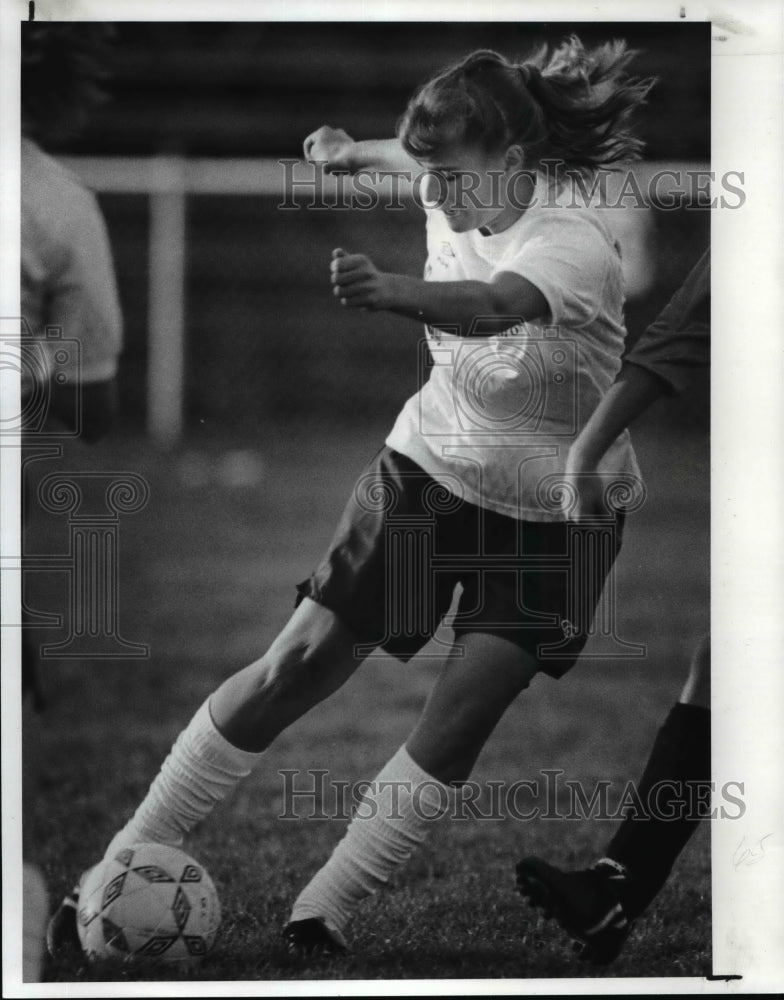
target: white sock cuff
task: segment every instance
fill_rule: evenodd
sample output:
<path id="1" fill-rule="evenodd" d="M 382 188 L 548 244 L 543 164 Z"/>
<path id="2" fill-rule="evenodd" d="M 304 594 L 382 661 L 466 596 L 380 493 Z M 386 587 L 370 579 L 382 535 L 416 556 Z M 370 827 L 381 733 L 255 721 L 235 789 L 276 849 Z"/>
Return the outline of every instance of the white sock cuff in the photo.
<path id="1" fill-rule="evenodd" d="M 404 744 L 383 768 L 375 780 L 376 785 L 386 782 L 403 782 L 409 787 L 417 806 L 421 806 L 426 814 L 434 817 L 446 812 L 456 793 L 453 788 L 439 781 L 420 767 L 409 754 Z"/>
<path id="2" fill-rule="evenodd" d="M 190 749 L 194 752 L 205 762 L 230 774 L 242 777 L 248 776 L 263 755 L 263 751 L 259 753 L 248 752 L 234 746 L 221 734 L 213 722 L 209 706 L 208 698 L 196 712 L 181 738 L 187 738 Z"/>

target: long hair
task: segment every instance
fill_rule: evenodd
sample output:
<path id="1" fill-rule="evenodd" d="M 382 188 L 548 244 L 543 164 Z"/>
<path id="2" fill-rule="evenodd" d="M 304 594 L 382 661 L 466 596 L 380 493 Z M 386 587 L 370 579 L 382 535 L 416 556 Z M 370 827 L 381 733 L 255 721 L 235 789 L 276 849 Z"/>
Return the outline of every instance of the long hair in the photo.
<path id="1" fill-rule="evenodd" d="M 515 143 L 522 145 L 532 166 L 547 160 L 559 161 L 567 171 L 590 174 L 603 166 L 639 158 L 644 145 L 632 130 L 632 115 L 644 102 L 656 79 L 637 79 L 626 76 L 626 68 L 637 53 L 619 39 L 588 51 L 574 34 L 551 53 L 546 45 L 522 63 L 515 63 L 492 50 L 479 50 L 434 76 L 415 93 L 398 124 L 398 135 L 406 151 L 416 159 L 432 159 L 441 148 L 455 141 L 481 145 L 487 152 L 502 150 Z"/>
<path id="2" fill-rule="evenodd" d="M 112 42 L 115 36 L 114 26 L 102 23 L 26 22 L 21 25 L 21 104 L 23 132 L 45 145 L 54 144 L 78 133 L 92 110 L 107 99 L 104 84 L 109 75 Z"/>

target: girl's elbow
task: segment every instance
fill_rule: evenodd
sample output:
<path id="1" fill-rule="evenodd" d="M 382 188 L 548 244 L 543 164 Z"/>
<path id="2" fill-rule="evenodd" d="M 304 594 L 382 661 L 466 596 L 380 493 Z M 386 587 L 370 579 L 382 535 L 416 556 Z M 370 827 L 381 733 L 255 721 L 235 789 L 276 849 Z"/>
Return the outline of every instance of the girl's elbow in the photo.
<path id="1" fill-rule="evenodd" d="M 499 330 L 505 330 L 528 320 L 536 318 L 534 313 L 521 307 L 520 302 L 493 288 L 487 296 L 486 309 L 485 315 L 492 318 Z"/>

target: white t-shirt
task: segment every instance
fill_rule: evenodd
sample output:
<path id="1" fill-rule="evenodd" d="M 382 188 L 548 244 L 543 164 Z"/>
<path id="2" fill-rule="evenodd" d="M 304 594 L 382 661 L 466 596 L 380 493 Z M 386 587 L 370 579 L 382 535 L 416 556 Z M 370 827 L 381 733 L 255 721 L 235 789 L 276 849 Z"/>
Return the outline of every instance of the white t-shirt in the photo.
<path id="1" fill-rule="evenodd" d="M 440 210 L 427 211 L 427 261 L 424 278 L 431 281 L 490 280 L 499 272 L 516 272 L 536 286 L 548 301 L 550 315 L 528 323 L 510 316 L 510 327 L 502 333 L 486 337 L 459 336 L 454 329 L 426 327 L 427 346 L 434 365 L 420 391 L 407 401 L 385 443 L 407 456 L 448 489 L 476 505 L 524 520 L 554 521 L 566 518 L 555 483 L 562 481 L 568 449 L 617 374 L 626 333 L 623 317 L 624 296 L 619 248 L 599 215 L 590 208 L 561 205 L 540 177 L 533 203 L 508 230 L 484 237 L 478 230 L 454 234 Z M 627 430 L 605 454 L 600 471 L 639 479 L 639 471 Z"/>
<path id="2" fill-rule="evenodd" d="M 21 147 L 21 301 L 22 315 L 33 335 L 45 342 L 52 374 L 60 373 L 72 381 L 87 383 L 106 380 L 116 375 L 122 342 L 122 320 L 110 247 L 103 218 L 94 195 L 70 172 L 29 139 L 23 137 Z M 46 326 L 62 327 L 61 340 L 46 339 Z M 72 349 L 73 340 L 79 343 Z"/>

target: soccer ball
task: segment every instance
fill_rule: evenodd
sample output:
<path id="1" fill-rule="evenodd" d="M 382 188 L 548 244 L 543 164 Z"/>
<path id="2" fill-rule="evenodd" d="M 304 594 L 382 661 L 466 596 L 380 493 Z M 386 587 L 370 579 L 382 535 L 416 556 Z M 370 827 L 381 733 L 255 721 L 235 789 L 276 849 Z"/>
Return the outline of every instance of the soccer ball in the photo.
<path id="1" fill-rule="evenodd" d="M 158 963 L 191 964 L 201 959 L 212 947 L 220 920 L 220 905 L 215 887 L 208 873 L 198 862 L 177 848 L 151 843 L 142 843 L 120 850 L 112 859 L 105 859 L 85 873 L 80 884 L 77 923 L 79 938 L 88 960 L 118 959 L 128 962 L 142 960 Z"/>

